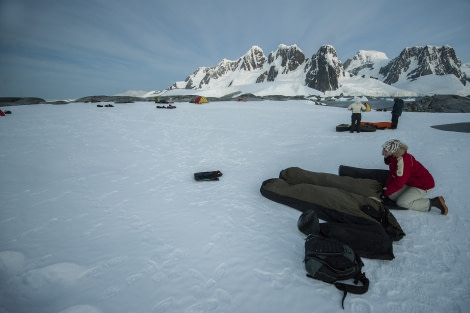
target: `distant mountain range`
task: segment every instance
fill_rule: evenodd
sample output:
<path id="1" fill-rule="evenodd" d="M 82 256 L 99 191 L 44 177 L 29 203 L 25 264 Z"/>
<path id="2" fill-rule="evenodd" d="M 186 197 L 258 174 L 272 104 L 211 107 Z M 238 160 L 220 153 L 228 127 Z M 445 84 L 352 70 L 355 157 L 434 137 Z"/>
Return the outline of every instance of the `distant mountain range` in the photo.
<path id="1" fill-rule="evenodd" d="M 466 74 L 465 69 L 452 47 L 448 46 L 439 47 L 435 46 L 415 47 L 406 48 L 396 57 L 390 60 L 384 52 L 365 50 L 361 50 L 352 58 L 342 63 L 338 58 L 335 48 L 330 45 L 321 46 L 319 50 L 308 59 L 297 45 L 280 45 L 276 51 L 272 52 L 266 57 L 262 49 L 255 45 L 244 55 L 234 61 L 223 59 L 218 65 L 210 67 L 200 67 L 183 81 L 177 82 L 159 94 L 178 94 L 178 90 L 187 92 L 191 90 L 198 91 L 220 89 L 255 84 L 265 84 L 271 82 L 291 82 L 307 87 L 324 94 L 351 94 L 356 92 L 350 88 L 344 88 L 352 79 L 357 85 L 362 78 L 370 86 L 369 80 L 375 80 L 379 87 L 383 87 L 384 94 L 421 95 L 433 93 L 450 93 L 462 95 L 470 95 L 470 78 Z M 423 88 L 423 83 L 417 84 L 413 83 L 419 81 L 424 83 L 432 77 L 434 82 L 442 80 L 442 86 L 447 87 L 437 90 L 433 87 Z"/>

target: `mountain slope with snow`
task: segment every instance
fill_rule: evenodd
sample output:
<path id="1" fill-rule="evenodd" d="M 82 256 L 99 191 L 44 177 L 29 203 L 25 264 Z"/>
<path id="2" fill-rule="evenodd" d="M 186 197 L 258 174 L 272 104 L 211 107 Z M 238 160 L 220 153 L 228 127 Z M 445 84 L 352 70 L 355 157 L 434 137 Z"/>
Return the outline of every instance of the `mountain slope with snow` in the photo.
<path id="1" fill-rule="evenodd" d="M 379 73 L 380 69 L 388 64 L 390 60 L 385 53 L 377 51 L 369 50 L 360 50 L 352 59 L 348 59 L 344 64 L 344 69 L 352 74 L 357 76 L 366 75 L 369 77 L 373 77 L 377 78 L 380 77 L 380 80 L 383 80 L 383 76 Z M 364 70 L 364 75 L 360 72 Z"/>
<path id="2" fill-rule="evenodd" d="M 214 90 L 225 90 L 229 87 L 232 92 L 244 93 L 248 86 L 254 84 L 264 85 L 273 82 L 288 82 L 294 85 L 307 87 L 305 96 L 321 93 L 325 95 L 347 95 L 351 96 L 359 94 L 371 96 L 413 96 L 432 95 L 436 93 L 464 95 L 470 95 L 470 84 L 466 83 L 465 65 L 462 66 L 453 49 L 448 46 L 438 47 L 432 46 L 405 48 L 399 56 L 391 60 L 383 52 L 368 50 L 360 50 L 352 59 L 348 59 L 344 64 L 339 60 L 335 48 L 329 45 L 322 46 L 318 51 L 309 58 L 295 45 L 290 46 L 280 45 L 276 51 L 271 52 L 267 58 L 260 47 L 254 46 L 242 57 L 234 61 L 224 60 L 214 67 L 202 67 L 186 78 L 185 82 L 179 82 L 157 95 L 168 95 L 187 94 L 186 89 L 192 90 L 195 95 L 203 92 L 210 93 Z M 265 86 L 266 94 L 272 86 Z M 427 87 L 423 82 L 434 82 Z M 448 75 L 453 75 L 457 79 L 450 79 Z M 358 77 L 366 80 L 350 79 Z M 257 91 L 265 88 L 257 86 Z M 370 79 L 376 80 L 373 84 Z M 439 84 L 439 88 L 434 87 Z"/>
<path id="3" fill-rule="evenodd" d="M 385 84 L 376 79 L 368 77 L 346 77 L 339 79 L 340 87 L 336 90 L 323 93 L 315 89 L 310 88 L 300 83 L 287 81 L 256 84 L 241 85 L 222 88 L 196 89 L 176 89 L 160 92 L 148 92 L 145 97 L 171 96 L 186 95 L 202 95 L 208 97 L 221 97 L 232 94 L 234 99 L 238 98 L 241 94 L 252 94 L 256 96 L 282 95 L 287 96 L 302 96 L 309 97 L 313 96 L 322 97 L 358 96 L 375 97 L 416 97 L 422 95 L 447 94 L 464 95 L 470 95 L 470 83 L 463 87 L 453 75 L 437 76 L 430 75 L 425 77 L 421 77 L 413 82 L 402 82 L 398 83 L 393 86 Z"/>

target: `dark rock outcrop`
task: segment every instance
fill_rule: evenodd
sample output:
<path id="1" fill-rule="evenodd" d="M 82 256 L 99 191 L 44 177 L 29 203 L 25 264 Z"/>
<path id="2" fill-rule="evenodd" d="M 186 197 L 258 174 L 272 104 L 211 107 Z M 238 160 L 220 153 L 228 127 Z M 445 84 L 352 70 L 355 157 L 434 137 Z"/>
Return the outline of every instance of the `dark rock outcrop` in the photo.
<path id="1" fill-rule="evenodd" d="M 89 96 L 80 98 L 72 102 L 83 102 L 87 103 L 92 102 L 90 103 L 105 102 L 126 103 L 141 102 L 150 101 L 154 101 L 154 99 L 152 98 L 146 98 L 127 96 L 110 96 L 101 95 L 97 96 Z"/>
<path id="2" fill-rule="evenodd" d="M 11 106 L 26 105 L 39 104 L 46 103 L 45 99 L 33 97 L 0 97 L 0 106 Z"/>
<path id="3" fill-rule="evenodd" d="M 338 89 L 339 87 L 339 79 L 343 72 L 343 67 L 341 62 L 338 58 L 336 51 L 332 46 L 322 46 L 317 53 L 313 55 L 311 59 L 307 61 L 305 68 L 306 75 L 305 84 L 309 87 L 323 92 Z"/>
<path id="4" fill-rule="evenodd" d="M 413 102 L 409 102 L 405 103 L 405 111 L 416 112 L 428 112 L 451 113 L 470 113 L 470 99 L 466 97 L 463 97 L 455 95 L 436 95 L 432 96 L 427 96 Z"/>

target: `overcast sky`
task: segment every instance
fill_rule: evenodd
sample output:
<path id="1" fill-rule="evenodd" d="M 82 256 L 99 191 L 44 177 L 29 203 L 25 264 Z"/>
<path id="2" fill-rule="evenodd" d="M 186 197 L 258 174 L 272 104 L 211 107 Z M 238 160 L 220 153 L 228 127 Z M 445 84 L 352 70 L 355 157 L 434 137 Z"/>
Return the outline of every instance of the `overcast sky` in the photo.
<path id="1" fill-rule="evenodd" d="M 254 45 L 261 47 L 266 56 L 281 44 L 296 45 L 310 58 L 322 45 L 329 44 L 335 48 L 341 61 L 352 58 L 358 50 L 375 50 L 383 52 L 392 60 L 406 47 L 431 45 L 436 46 L 450 45 L 463 63 L 470 62 L 470 0 L 357 0 L 353 1 L 343 0 L 318 1 L 314 0 L 239 0 L 235 1 L 211 0 L 0 0 L 0 96 L 36 96 L 47 100 L 72 99 L 92 95 L 113 95 L 131 90 L 162 90 L 192 74 L 200 66 L 215 66 L 223 59 L 235 60 L 242 56 Z"/>

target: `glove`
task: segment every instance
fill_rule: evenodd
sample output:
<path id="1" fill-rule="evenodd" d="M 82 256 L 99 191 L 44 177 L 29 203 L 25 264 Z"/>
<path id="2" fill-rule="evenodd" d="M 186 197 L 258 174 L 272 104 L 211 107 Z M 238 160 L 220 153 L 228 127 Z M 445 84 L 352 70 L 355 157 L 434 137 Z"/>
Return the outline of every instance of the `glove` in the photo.
<path id="1" fill-rule="evenodd" d="M 391 156 L 386 157 L 384 158 L 384 162 L 387 166 L 388 165 L 391 163 Z"/>

